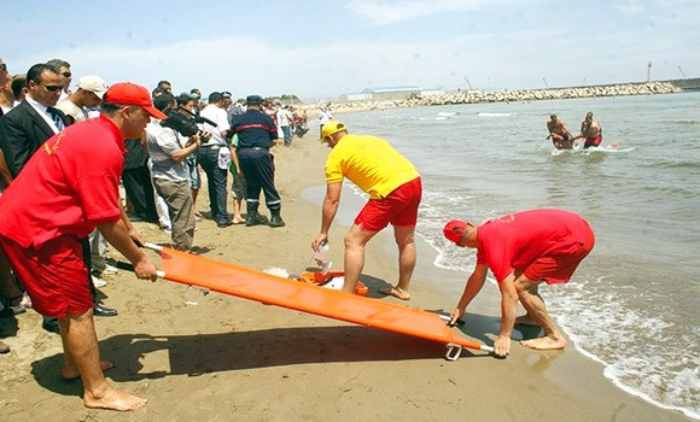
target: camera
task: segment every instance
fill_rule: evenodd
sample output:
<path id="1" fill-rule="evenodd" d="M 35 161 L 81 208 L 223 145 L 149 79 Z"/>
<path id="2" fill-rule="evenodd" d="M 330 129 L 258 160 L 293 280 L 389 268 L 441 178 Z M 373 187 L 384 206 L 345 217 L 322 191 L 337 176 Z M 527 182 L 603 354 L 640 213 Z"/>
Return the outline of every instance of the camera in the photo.
<path id="1" fill-rule="evenodd" d="M 186 137 L 191 137 L 197 134 L 200 130 L 197 124 L 205 123 L 217 128 L 216 123 L 208 119 L 192 113 L 188 110 L 183 108 L 178 108 L 177 110 L 169 112 L 166 119 L 161 122 L 161 126 L 170 128 L 176 131 Z"/>

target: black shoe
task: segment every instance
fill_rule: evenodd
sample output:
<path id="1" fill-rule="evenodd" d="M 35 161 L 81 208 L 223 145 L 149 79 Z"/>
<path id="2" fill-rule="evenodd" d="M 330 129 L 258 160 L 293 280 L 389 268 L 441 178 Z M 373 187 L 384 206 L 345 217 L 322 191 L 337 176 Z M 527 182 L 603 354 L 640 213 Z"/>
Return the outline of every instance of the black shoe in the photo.
<path id="1" fill-rule="evenodd" d="M 118 311 L 115 309 L 106 307 L 102 305 L 98 304 L 94 306 L 93 313 L 95 316 L 106 317 L 113 317 L 118 315 Z"/>
<path id="2" fill-rule="evenodd" d="M 217 227 L 219 228 L 223 228 L 228 227 L 234 224 L 233 223 L 231 220 L 225 220 L 227 221 L 217 222 Z"/>
<path id="3" fill-rule="evenodd" d="M 44 317 L 42 324 L 42 328 L 47 331 L 50 332 L 58 334 L 60 333 L 60 330 L 57 319 L 48 317 Z"/>
<path id="4" fill-rule="evenodd" d="M 285 223 L 282 219 L 280 215 L 279 210 L 277 213 L 273 212 L 270 220 L 269 225 L 271 227 L 284 227 Z"/>
<path id="5" fill-rule="evenodd" d="M 257 213 L 250 212 L 246 215 L 246 219 L 245 222 L 246 226 L 265 225 L 269 224 L 268 218 L 264 216 Z"/>

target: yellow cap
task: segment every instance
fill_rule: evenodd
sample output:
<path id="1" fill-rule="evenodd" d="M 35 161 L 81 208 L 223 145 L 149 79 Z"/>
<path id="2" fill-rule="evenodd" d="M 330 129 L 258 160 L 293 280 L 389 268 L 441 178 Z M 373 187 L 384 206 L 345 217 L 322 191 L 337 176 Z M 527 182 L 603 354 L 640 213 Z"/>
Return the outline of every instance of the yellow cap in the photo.
<path id="1" fill-rule="evenodd" d="M 347 131 L 346 127 L 343 123 L 333 120 L 331 120 L 324 124 L 321 133 L 321 140 L 322 142 L 332 135 L 338 132 L 343 131 Z"/>

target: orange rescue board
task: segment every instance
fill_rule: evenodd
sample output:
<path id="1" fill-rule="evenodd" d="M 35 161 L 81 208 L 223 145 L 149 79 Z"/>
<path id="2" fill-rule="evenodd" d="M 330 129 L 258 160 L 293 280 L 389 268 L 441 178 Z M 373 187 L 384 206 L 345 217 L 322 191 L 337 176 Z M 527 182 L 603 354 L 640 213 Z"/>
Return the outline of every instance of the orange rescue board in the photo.
<path id="1" fill-rule="evenodd" d="M 293 280 L 286 279 L 263 273 L 233 264 L 216 261 L 205 257 L 192 255 L 171 249 L 159 247 L 165 279 L 183 284 L 199 286 L 213 291 L 335 319 L 433 341 L 457 348 L 462 352 L 459 346 L 477 350 L 492 351 L 491 347 L 467 339 L 452 330 L 437 314 L 401 305 L 321 287 Z"/>

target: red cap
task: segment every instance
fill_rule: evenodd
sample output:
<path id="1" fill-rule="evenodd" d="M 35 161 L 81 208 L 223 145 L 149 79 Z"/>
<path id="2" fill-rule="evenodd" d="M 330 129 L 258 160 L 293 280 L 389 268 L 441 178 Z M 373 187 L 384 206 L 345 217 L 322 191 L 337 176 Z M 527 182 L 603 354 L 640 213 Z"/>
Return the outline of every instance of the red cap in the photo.
<path id="1" fill-rule="evenodd" d="M 443 231 L 445 237 L 449 240 L 458 245 L 468 227 L 467 223 L 461 220 L 451 220 L 444 226 Z"/>
<path id="2" fill-rule="evenodd" d="M 150 95 L 147 89 L 139 85 L 126 82 L 112 84 L 103 97 L 104 102 L 117 105 L 125 105 L 138 106 L 142 108 L 154 118 L 164 120 L 167 116 L 155 108 Z"/>

